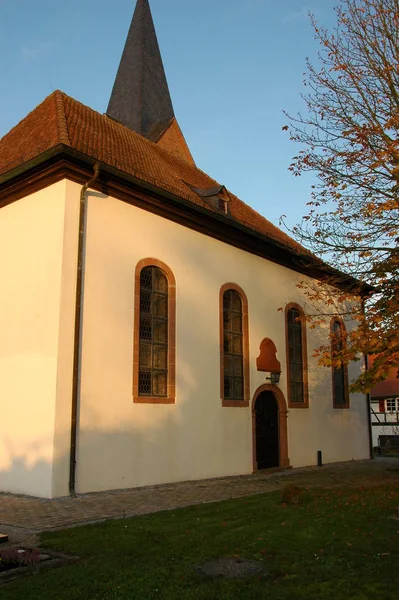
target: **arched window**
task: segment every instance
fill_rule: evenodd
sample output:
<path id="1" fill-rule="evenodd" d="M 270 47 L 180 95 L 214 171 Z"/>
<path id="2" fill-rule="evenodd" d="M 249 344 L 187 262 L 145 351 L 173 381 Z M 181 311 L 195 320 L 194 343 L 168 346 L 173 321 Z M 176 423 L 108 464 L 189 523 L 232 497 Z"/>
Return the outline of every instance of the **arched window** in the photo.
<path id="1" fill-rule="evenodd" d="M 248 303 L 244 292 L 234 284 L 225 284 L 220 291 L 220 345 L 221 367 L 221 394 L 223 406 L 249 406 L 249 353 L 248 330 Z"/>
<path id="2" fill-rule="evenodd" d="M 286 347 L 287 369 L 287 379 L 288 403 L 290 408 L 306 408 L 309 406 L 308 393 L 307 368 L 306 320 L 302 309 L 298 304 L 291 303 L 286 306 L 285 314 L 286 326 Z"/>
<path id="3" fill-rule="evenodd" d="M 332 371 L 333 403 L 334 408 L 349 408 L 348 374 L 347 367 L 342 361 L 340 364 L 333 366 Z M 341 352 L 346 342 L 346 334 L 345 327 L 342 321 L 338 319 L 333 319 L 331 322 L 331 349 L 333 357 L 337 352 Z"/>
<path id="4" fill-rule="evenodd" d="M 134 353 L 133 378 L 133 394 L 135 402 L 158 403 L 173 403 L 175 399 L 175 281 L 172 273 L 168 267 L 155 259 L 146 259 L 139 262 L 136 271 Z"/>

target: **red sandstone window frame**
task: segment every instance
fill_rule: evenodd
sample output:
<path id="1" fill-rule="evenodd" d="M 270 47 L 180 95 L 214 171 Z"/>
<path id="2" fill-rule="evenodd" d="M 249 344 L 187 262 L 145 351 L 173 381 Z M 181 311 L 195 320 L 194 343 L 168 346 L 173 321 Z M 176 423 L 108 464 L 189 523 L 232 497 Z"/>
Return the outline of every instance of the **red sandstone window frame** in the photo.
<path id="1" fill-rule="evenodd" d="M 335 409 L 350 409 L 349 395 L 348 372 L 348 368 L 347 364 L 343 364 L 339 367 L 343 369 L 343 382 L 344 398 L 345 402 L 341 403 L 336 401 L 336 390 L 334 374 L 337 368 L 332 367 L 332 385 L 333 407 Z M 334 341 L 334 324 L 337 323 L 339 324 L 341 333 L 340 338 L 341 338 L 341 342 L 344 346 L 346 343 L 346 328 L 344 322 L 341 318 L 337 317 L 333 317 L 330 322 L 330 330 L 331 348 L 333 351 Z"/>
<path id="2" fill-rule="evenodd" d="M 309 408 L 308 376 L 307 344 L 306 318 L 302 307 L 296 303 L 288 303 L 285 308 L 285 316 L 284 314 L 285 324 L 286 350 L 287 391 L 288 407 L 291 408 Z M 288 314 L 291 309 L 297 310 L 300 315 L 301 332 L 302 342 L 301 346 L 302 358 L 302 371 L 303 393 L 303 402 L 290 402 L 290 361 L 289 357 Z"/>
<path id="3" fill-rule="evenodd" d="M 135 271 L 134 310 L 133 360 L 133 403 L 158 404 L 175 404 L 176 398 L 176 319 L 176 283 L 174 275 L 172 271 L 166 264 L 159 260 L 154 258 L 146 258 L 139 261 L 136 266 Z M 168 284 L 168 340 L 167 363 L 168 371 L 167 392 L 167 396 L 163 397 L 152 397 L 139 395 L 139 353 L 140 339 L 139 335 L 140 329 L 140 274 L 144 267 L 158 267 L 166 277 Z"/>
<path id="4" fill-rule="evenodd" d="M 248 303 L 247 296 L 241 287 L 234 283 L 226 283 L 220 288 L 219 297 L 219 314 L 220 356 L 220 395 L 223 407 L 231 407 L 240 408 L 249 406 L 250 398 L 249 352 L 249 332 Z M 243 367 L 244 389 L 244 400 L 225 400 L 224 395 L 224 330 L 223 307 L 223 298 L 226 291 L 232 290 L 238 293 L 240 297 L 242 305 L 242 323 L 243 345 Z"/>

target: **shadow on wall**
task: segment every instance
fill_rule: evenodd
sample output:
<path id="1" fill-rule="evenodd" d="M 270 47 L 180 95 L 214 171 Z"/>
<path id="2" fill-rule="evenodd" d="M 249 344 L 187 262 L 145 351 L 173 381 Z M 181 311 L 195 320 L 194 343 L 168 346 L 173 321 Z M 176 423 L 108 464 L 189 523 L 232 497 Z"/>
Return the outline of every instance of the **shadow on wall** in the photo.
<path id="1" fill-rule="evenodd" d="M 107 416 L 90 408 L 86 414 L 91 426 L 82 426 L 78 446 L 76 492 L 81 493 L 138 487 L 177 481 L 196 480 L 228 475 L 237 475 L 252 472 L 251 407 L 228 411 L 220 409 L 219 386 L 199 402 L 191 402 L 190 398 L 197 398 L 202 394 L 196 378 L 181 378 L 180 399 L 176 405 L 134 405 L 130 396 L 125 403 L 127 418 L 120 418 L 119 422 L 107 422 Z M 353 433 L 357 424 L 361 427 L 366 422 L 362 419 L 364 398 L 358 397 L 352 398 L 352 411 L 333 409 L 330 389 L 326 390 L 325 368 L 312 374 L 311 411 L 321 425 L 313 433 L 315 463 L 317 449 L 323 450 L 323 461 L 358 458 L 359 446 Z M 41 497 L 68 496 L 69 460 L 69 447 L 60 448 L 53 465 L 41 457 L 34 461 L 41 440 L 37 440 L 33 444 L 10 454 L 10 466 L 0 471 L 0 490 Z M 304 425 L 296 419 L 310 416 L 309 412 L 290 410 L 289 427 L 297 425 L 298 433 L 303 441 Z M 343 457 L 337 456 L 336 424 L 339 428 L 341 436 L 347 432 Z M 198 426 L 206 407 L 213 415 L 205 427 Z M 62 437 L 69 440 L 69 430 Z M 114 412 L 112 404 L 109 409 Z"/>
<path id="2" fill-rule="evenodd" d="M 197 420 L 188 403 L 181 403 L 178 416 L 174 405 L 163 407 L 163 417 L 144 427 L 134 424 L 121 423 L 120 428 L 106 431 L 94 425 L 82 431 L 78 447 L 76 491 L 80 493 L 132 488 L 181 481 L 198 480 L 228 475 L 246 474 L 252 472 L 252 442 L 250 438 L 246 452 L 237 443 L 238 431 L 244 429 L 251 435 L 251 409 L 247 408 L 233 412 L 235 422 L 232 429 L 228 429 L 220 436 L 223 425 L 215 420 L 208 429 L 196 427 Z M 25 456 L 18 455 L 13 457 L 9 467 L 0 471 L 0 491 L 46 498 L 68 496 L 69 454 L 68 448 L 51 464 L 42 459 L 32 464 L 27 448 Z M 354 448 L 352 458 L 366 458 L 358 455 L 359 446 L 353 433 L 357 423 L 362 427 L 361 411 L 355 410 L 354 414 L 349 415 L 347 410 L 333 410 L 325 399 L 325 386 L 315 384 L 311 408 L 324 423 L 316 433 L 314 459 L 318 448 L 323 450 L 323 461 L 330 462 L 332 453 L 338 451 L 334 434 L 336 421 L 339 420 L 340 434 L 348 433 L 343 456 L 333 456 L 332 460 L 350 460 L 350 448 Z M 352 401 L 360 408 L 362 397 Z M 213 400 L 219 405 L 220 397 L 216 394 Z M 153 406 L 154 412 L 158 412 L 159 406 Z M 290 411 L 293 420 L 298 415 Z M 223 419 L 224 411 L 220 411 L 220 418 Z M 318 405 L 317 397 L 322 401 Z"/>
<path id="3" fill-rule="evenodd" d="M 52 465 L 42 459 L 33 464 L 29 457 L 15 456 L 8 469 L 0 470 L 0 492 L 8 492 L 18 494 L 25 494 L 45 498 L 51 496 Z"/>
<path id="4" fill-rule="evenodd" d="M 134 487 L 151 484 L 144 479 L 152 476 L 155 483 L 162 483 L 170 474 L 171 466 L 176 460 L 175 453 L 178 449 L 178 436 L 175 436 L 174 447 L 167 450 L 162 446 L 165 435 L 171 424 L 171 417 L 166 417 L 161 425 L 141 431 L 136 427 L 129 431 L 121 425 L 121 430 L 103 431 L 97 428 L 82 430 L 78 447 L 77 474 L 76 489 L 77 493 Z M 29 447 L 26 447 L 24 453 L 11 457 L 9 466 L 0 470 L 0 492 L 12 493 L 44 498 L 48 498 L 68 495 L 69 471 L 69 448 L 52 463 L 41 458 L 34 462 L 29 454 Z M 37 442 L 30 447 L 36 446 Z"/>
<path id="5" fill-rule="evenodd" d="M 183 401 L 180 405 L 146 405 L 154 418 L 141 422 L 134 418 L 135 410 L 141 411 L 143 405 L 135 405 L 130 401 L 131 420 L 121 420 L 119 427 L 114 422 L 112 430 L 96 424 L 101 422 L 91 413 L 91 426 L 81 430 L 78 442 L 78 454 L 76 474 L 76 492 L 81 493 L 130 488 L 188 480 L 197 480 L 227 475 L 245 474 L 251 471 L 250 452 L 242 452 L 241 446 L 237 445 L 237 429 L 250 429 L 244 424 L 250 421 L 249 409 L 241 412 L 241 420 L 236 420 L 233 431 L 223 428 L 224 411 L 219 411 L 221 422 L 210 424 L 209 428 L 198 427 L 197 413 L 202 408 Z M 23 452 L 10 456 L 9 466 L 0 470 L 0 492 L 4 492 L 46 498 L 67 496 L 69 479 L 69 448 L 60 449 L 54 463 L 38 458 L 36 463 L 32 458 L 33 450 L 41 441 L 36 439 L 35 444 L 26 445 Z M 219 394 L 215 394 L 212 401 L 220 406 Z M 105 415 L 96 415 L 102 420 Z"/>
<path id="6" fill-rule="evenodd" d="M 311 372 L 310 381 L 312 393 L 310 397 L 310 408 L 316 412 L 319 425 L 317 435 L 318 450 L 322 450 L 324 463 L 343 460 L 360 459 L 369 458 L 368 421 L 367 415 L 368 409 L 366 397 L 361 394 L 350 394 L 350 408 L 334 408 L 332 388 L 332 370 L 328 367 L 318 367 Z M 337 432 L 340 436 L 340 442 L 337 447 Z"/>
<path id="7" fill-rule="evenodd" d="M 83 393 L 81 430 L 78 441 L 78 452 L 76 489 L 78 493 L 135 487 L 159 483 L 247 473 L 252 470 L 251 408 L 220 410 L 219 288 L 228 281 L 236 282 L 247 294 L 249 303 L 250 341 L 250 362 L 254 367 L 259 343 L 265 337 L 284 337 L 284 316 L 276 311 L 280 304 L 275 293 L 274 304 L 263 307 L 263 300 L 269 281 L 267 268 L 263 279 L 254 278 L 244 254 L 232 253 L 230 265 L 220 261 L 204 264 L 207 254 L 199 255 L 197 250 L 185 249 L 176 241 L 174 248 L 169 247 L 168 266 L 174 270 L 174 262 L 179 264 L 181 278 L 196 283 L 182 287 L 177 279 L 178 296 L 177 305 L 184 308 L 177 321 L 180 346 L 186 349 L 185 355 L 178 354 L 177 386 L 178 396 L 176 405 L 139 407 L 133 404 L 131 395 L 132 327 L 126 327 L 127 322 L 133 322 L 133 265 L 130 253 L 126 251 L 118 257 L 107 251 L 113 241 L 101 239 L 104 243 L 99 249 L 98 264 L 105 265 L 112 259 L 113 268 L 97 270 L 94 274 L 93 290 L 126 289 L 127 277 L 130 282 L 130 294 L 118 294 L 120 304 L 108 302 L 114 298 L 97 292 L 95 303 L 104 302 L 100 315 L 107 314 L 106 322 L 98 323 L 100 350 L 91 336 L 90 344 L 95 347 L 88 370 L 89 389 L 87 395 Z M 46 497 L 68 495 L 69 431 L 57 432 L 66 441 L 64 448 L 59 448 L 53 464 L 42 459 L 32 462 L 33 448 L 28 442 L 11 455 L 9 467 L 0 472 L 0 490 Z M 320 441 L 327 437 L 329 445 L 333 444 L 334 431 L 328 432 L 329 421 L 347 417 L 333 413 L 330 380 L 326 391 L 325 374 L 323 370 L 316 375 L 321 378 L 313 386 L 310 411 L 316 411 L 325 424 L 319 433 Z M 97 382 L 89 375 L 106 370 L 110 388 L 105 388 L 101 377 Z M 212 318 L 202 320 L 205 297 L 212 308 Z M 120 345 L 114 343 L 113 331 L 128 331 Z M 213 361 L 208 352 L 198 353 L 198 348 L 212 346 Z M 99 397 L 103 400 L 104 412 L 96 413 Z M 283 358 L 286 348 L 279 345 L 278 356 Z M 143 257 L 160 255 L 157 251 L 147 253 L 143 250 Z M 210 361 L 215 366 L 212 374 L 209 370 Z M 256 389 L 251 381 L 251 398 Z M 213 250 L 215 241 L 207 241 Z M 104 227 L 105 239 L 109 228 Z M 318 407 L 317 398 L 323 400 Z"/>

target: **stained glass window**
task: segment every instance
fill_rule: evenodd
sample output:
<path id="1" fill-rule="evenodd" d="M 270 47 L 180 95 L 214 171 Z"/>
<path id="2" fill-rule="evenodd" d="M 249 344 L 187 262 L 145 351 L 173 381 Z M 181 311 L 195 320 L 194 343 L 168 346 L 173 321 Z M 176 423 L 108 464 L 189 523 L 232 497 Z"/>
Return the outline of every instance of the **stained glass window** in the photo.
<path id="1" fill-rule="evenodd" d="M 138 392 L 140 396 L 163 397 L 167 396 L 168 367 L 168 284 L 166 277 L 159 267 L 150 266 L 142 269 L 140 277 L 139 356 L 139 375 Z"/>
<path id="2" fill-rule="evenodd" d="M 242 302 L 239 294 L 233 290 L 227 290 L 223 296 L 223 330 L 224 376 L 224 394 L 223 396 L 225 400 L 244 400 L 244 362 L 243 339 L 243 325 Z"/>
<path id="3" fill-rule="evenodd" d="M 288 367 L 289 389 L 289 401 L 295 403 L 304 403 L 304 398 L 303 347 L 302 324 L 300 317 L 301 317 L 299 310 L 295 308 L 292 308 L 287 311 L 287 326 L 288 348 Z"/>
<path id="4" fill-rule="evenodd" d="M 334 365 L 332 370 L 333 384 L 333 395 L 334 405 L 339 407 L 348 404 L 348 398 L 346 382 L 345 365 L 341 362 L 339 366 Z M 342 323 L 335 319 L 332 324 L 332 354 L 339 352 L 343 349 L 344 339 L 344 329 Z"/>

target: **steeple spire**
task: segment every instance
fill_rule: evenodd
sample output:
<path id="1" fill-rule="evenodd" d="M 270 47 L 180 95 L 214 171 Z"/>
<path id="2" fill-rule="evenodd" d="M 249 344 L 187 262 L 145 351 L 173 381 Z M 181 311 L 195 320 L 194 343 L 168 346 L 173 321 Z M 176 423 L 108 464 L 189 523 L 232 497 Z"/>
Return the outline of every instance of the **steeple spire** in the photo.
<path id="1" fill-rule="evenodd" d="M 127 127 L 148 138 L 154 140 L 170 123 L 174 117 L 174 112 L 157 39 L 150 8 L 148 0 L 137 0 L 136 6 L 112 92 L 107 111 L 107 115 L 117 120 Z"/>

